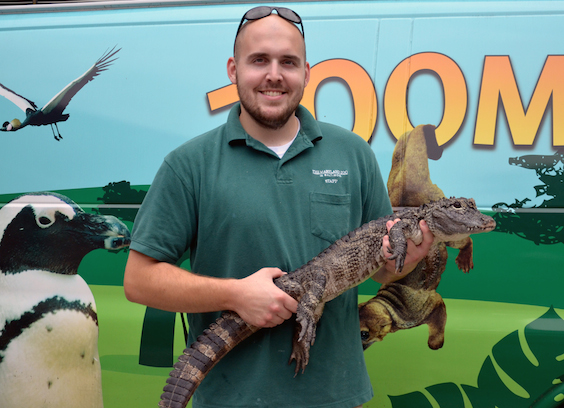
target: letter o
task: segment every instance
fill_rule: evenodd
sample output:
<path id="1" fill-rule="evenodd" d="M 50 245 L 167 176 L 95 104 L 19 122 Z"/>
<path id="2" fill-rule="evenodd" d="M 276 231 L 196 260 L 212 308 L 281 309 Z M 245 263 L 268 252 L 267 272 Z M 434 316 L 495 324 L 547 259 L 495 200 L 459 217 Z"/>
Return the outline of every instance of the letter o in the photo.
<path id="1" fill-rule="evenodd" d="M 404 133 L 414 128 L 408 116 L 407 107 L 407 91 L 410 79 L 417 72 L 421 70 L 430 70 L 436 73 L 442 81 L 444 97 L 444 110 L 442 120 L 435 130 L 438 146 L 444 145 L 458 132 L 465 118 L 467 107 L 467 86 L 461 70 L 453 60 L 442 54 L 429 52 L 412 55 L 405 59 L 397 66 L 389 77 L 384 96 L 384 109 L 387 124 L 393 136 L 397 139 Z"/>

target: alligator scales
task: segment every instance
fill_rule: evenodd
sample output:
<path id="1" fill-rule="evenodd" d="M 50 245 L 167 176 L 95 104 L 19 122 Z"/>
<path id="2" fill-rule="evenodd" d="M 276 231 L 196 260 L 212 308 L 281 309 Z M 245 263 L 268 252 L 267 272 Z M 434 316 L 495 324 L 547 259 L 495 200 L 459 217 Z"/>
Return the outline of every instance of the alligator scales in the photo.
<path id="1" fill-rule="evenodd" d="M 275 279 L 275 284 L 298 301 L 296 328 L 290 362 L 296 361 L 296 374 L 307 366 L 309 358 L 309 350 L 315 339 L 316 325 L 323 312 L 324 304 L 371 277 L 387 260 L 381 243 L 383 236 L 389 235 L 392 252 L 391 259 L 395 259 L 397 272 L 402 270 L 406 254 L 408 238 L 418 245 L 423 240 L 419 222 L 424 219 L 438 242 L 457 241 L 472 234 L 490 231 L 495 228 L 495 221 L 477 210 L 474 200 L 462 198 L 445 198 L 416 208 L 406 208 L 392 215 L 369 222 L 351 232 L 337 241 L 306 264 L 292 272 Z M 226 312 L 201 335 L 179 358 L 166 382 L 159 407 L 184 408 L 194 392 L 206 375 L 221 358 L 238 344 L 261 328 L 249 325 L 233 312 Z M 401 219 L 387 232 L 386 221 L 397 218 Z"/>

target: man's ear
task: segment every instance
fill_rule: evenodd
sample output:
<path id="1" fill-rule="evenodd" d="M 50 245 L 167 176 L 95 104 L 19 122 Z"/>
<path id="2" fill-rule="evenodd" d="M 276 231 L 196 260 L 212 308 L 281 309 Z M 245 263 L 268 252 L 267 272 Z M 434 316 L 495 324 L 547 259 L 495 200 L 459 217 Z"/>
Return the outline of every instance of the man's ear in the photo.
<path id="1" fill-rule="evenodd" d="M 237 83 L 236 78 L 236 65 L 235 58 L 231 56 L 228 60 L 227 65 L 227 73 L 229 78 L 233 85 Z"/>
<path id="2" fill-rule="evenodd" d="M 310 66 L 308 62 L 306 62 L 305 67 L 305 79 L 304 88 L 308 85 L 310 78 Z"/>

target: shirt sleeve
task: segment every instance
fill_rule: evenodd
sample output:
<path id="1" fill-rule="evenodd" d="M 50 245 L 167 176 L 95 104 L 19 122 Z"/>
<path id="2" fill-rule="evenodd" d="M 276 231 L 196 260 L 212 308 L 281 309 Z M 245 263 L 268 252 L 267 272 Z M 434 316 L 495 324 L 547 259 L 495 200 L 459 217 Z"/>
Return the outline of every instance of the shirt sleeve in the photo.
<path id="1" fill-rule="evenodd" d="M 130 248 L 157 260 L 175 264 L 179 261 L 190 247 L 195 239 L 197 228 L 197 207 L 195 203 L 192 185 L 186 183 L 187 177 L 181 178 L 165 159 L 156 175 L 136 217 L 132 231 L 132 240 Z"/>

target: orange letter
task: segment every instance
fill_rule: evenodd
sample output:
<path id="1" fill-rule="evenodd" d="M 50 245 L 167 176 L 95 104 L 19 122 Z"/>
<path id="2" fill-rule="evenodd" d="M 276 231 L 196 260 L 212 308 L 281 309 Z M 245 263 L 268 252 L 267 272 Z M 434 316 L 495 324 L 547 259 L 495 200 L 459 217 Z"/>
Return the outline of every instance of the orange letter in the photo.
<path id="1" fill-rule="evenodd" d="M 564 71 L 564 56 L 548 56 L 525 114 L 525 112 L 510 60 L 508 56 L 486 56 L 484 64 L 474 139 L 474 144 L 487 145 L 493 145 L 495 140 L 495 134 L 499 99 L 501 98 L 514 145 L 533 145 L 547 107 L 552 95 L 553 119 L 553 146 L 564 146 L 564 119 L 561 114 L 564 108 L 564 79 L 561 75 Z"/>
<path id="2" fill-rule="evenodd" d="M 436 73 L 442 81 L 444 96 L 444 110 L 441 122 L 436 129 L 436 136 L 439 147 L 446 143 L 458 132 L 465 118 L 467 105 L 467 89 L 465 79 L 458 65 L 450 58 L 441 54 L 428 52 L 414 55 L 403 60 L 393 71 L 387 83 L 384 98 L 384 109 L 388 126 L 393 135 L 397 139 L 404 133 L 414 128 L 408 116 L 407 107 L 407 91 L 410 79 L 417 72 L 421 70 L 430 70 Z"/>
<path id="3" fill-rule="evenodd" d="M 310 79 L 309 83 L 305 90 L 301 103 L 305 107 L 315 116 L 315 100 L 316 92 L 319 86 L 324 80 L 335 77 L 342 79 L 346 82 L 350 89 L 353 101 L 354 109 L 354 125 L 352 131 L 360 136 L 365 140 L 369 142 L 375 127 L 377 115 L 377 100 L 374 85 L 368 73 L 359 65 L 353 61 L 342 59 L 332 59 L 317 64 L 311 68 Z"/>

